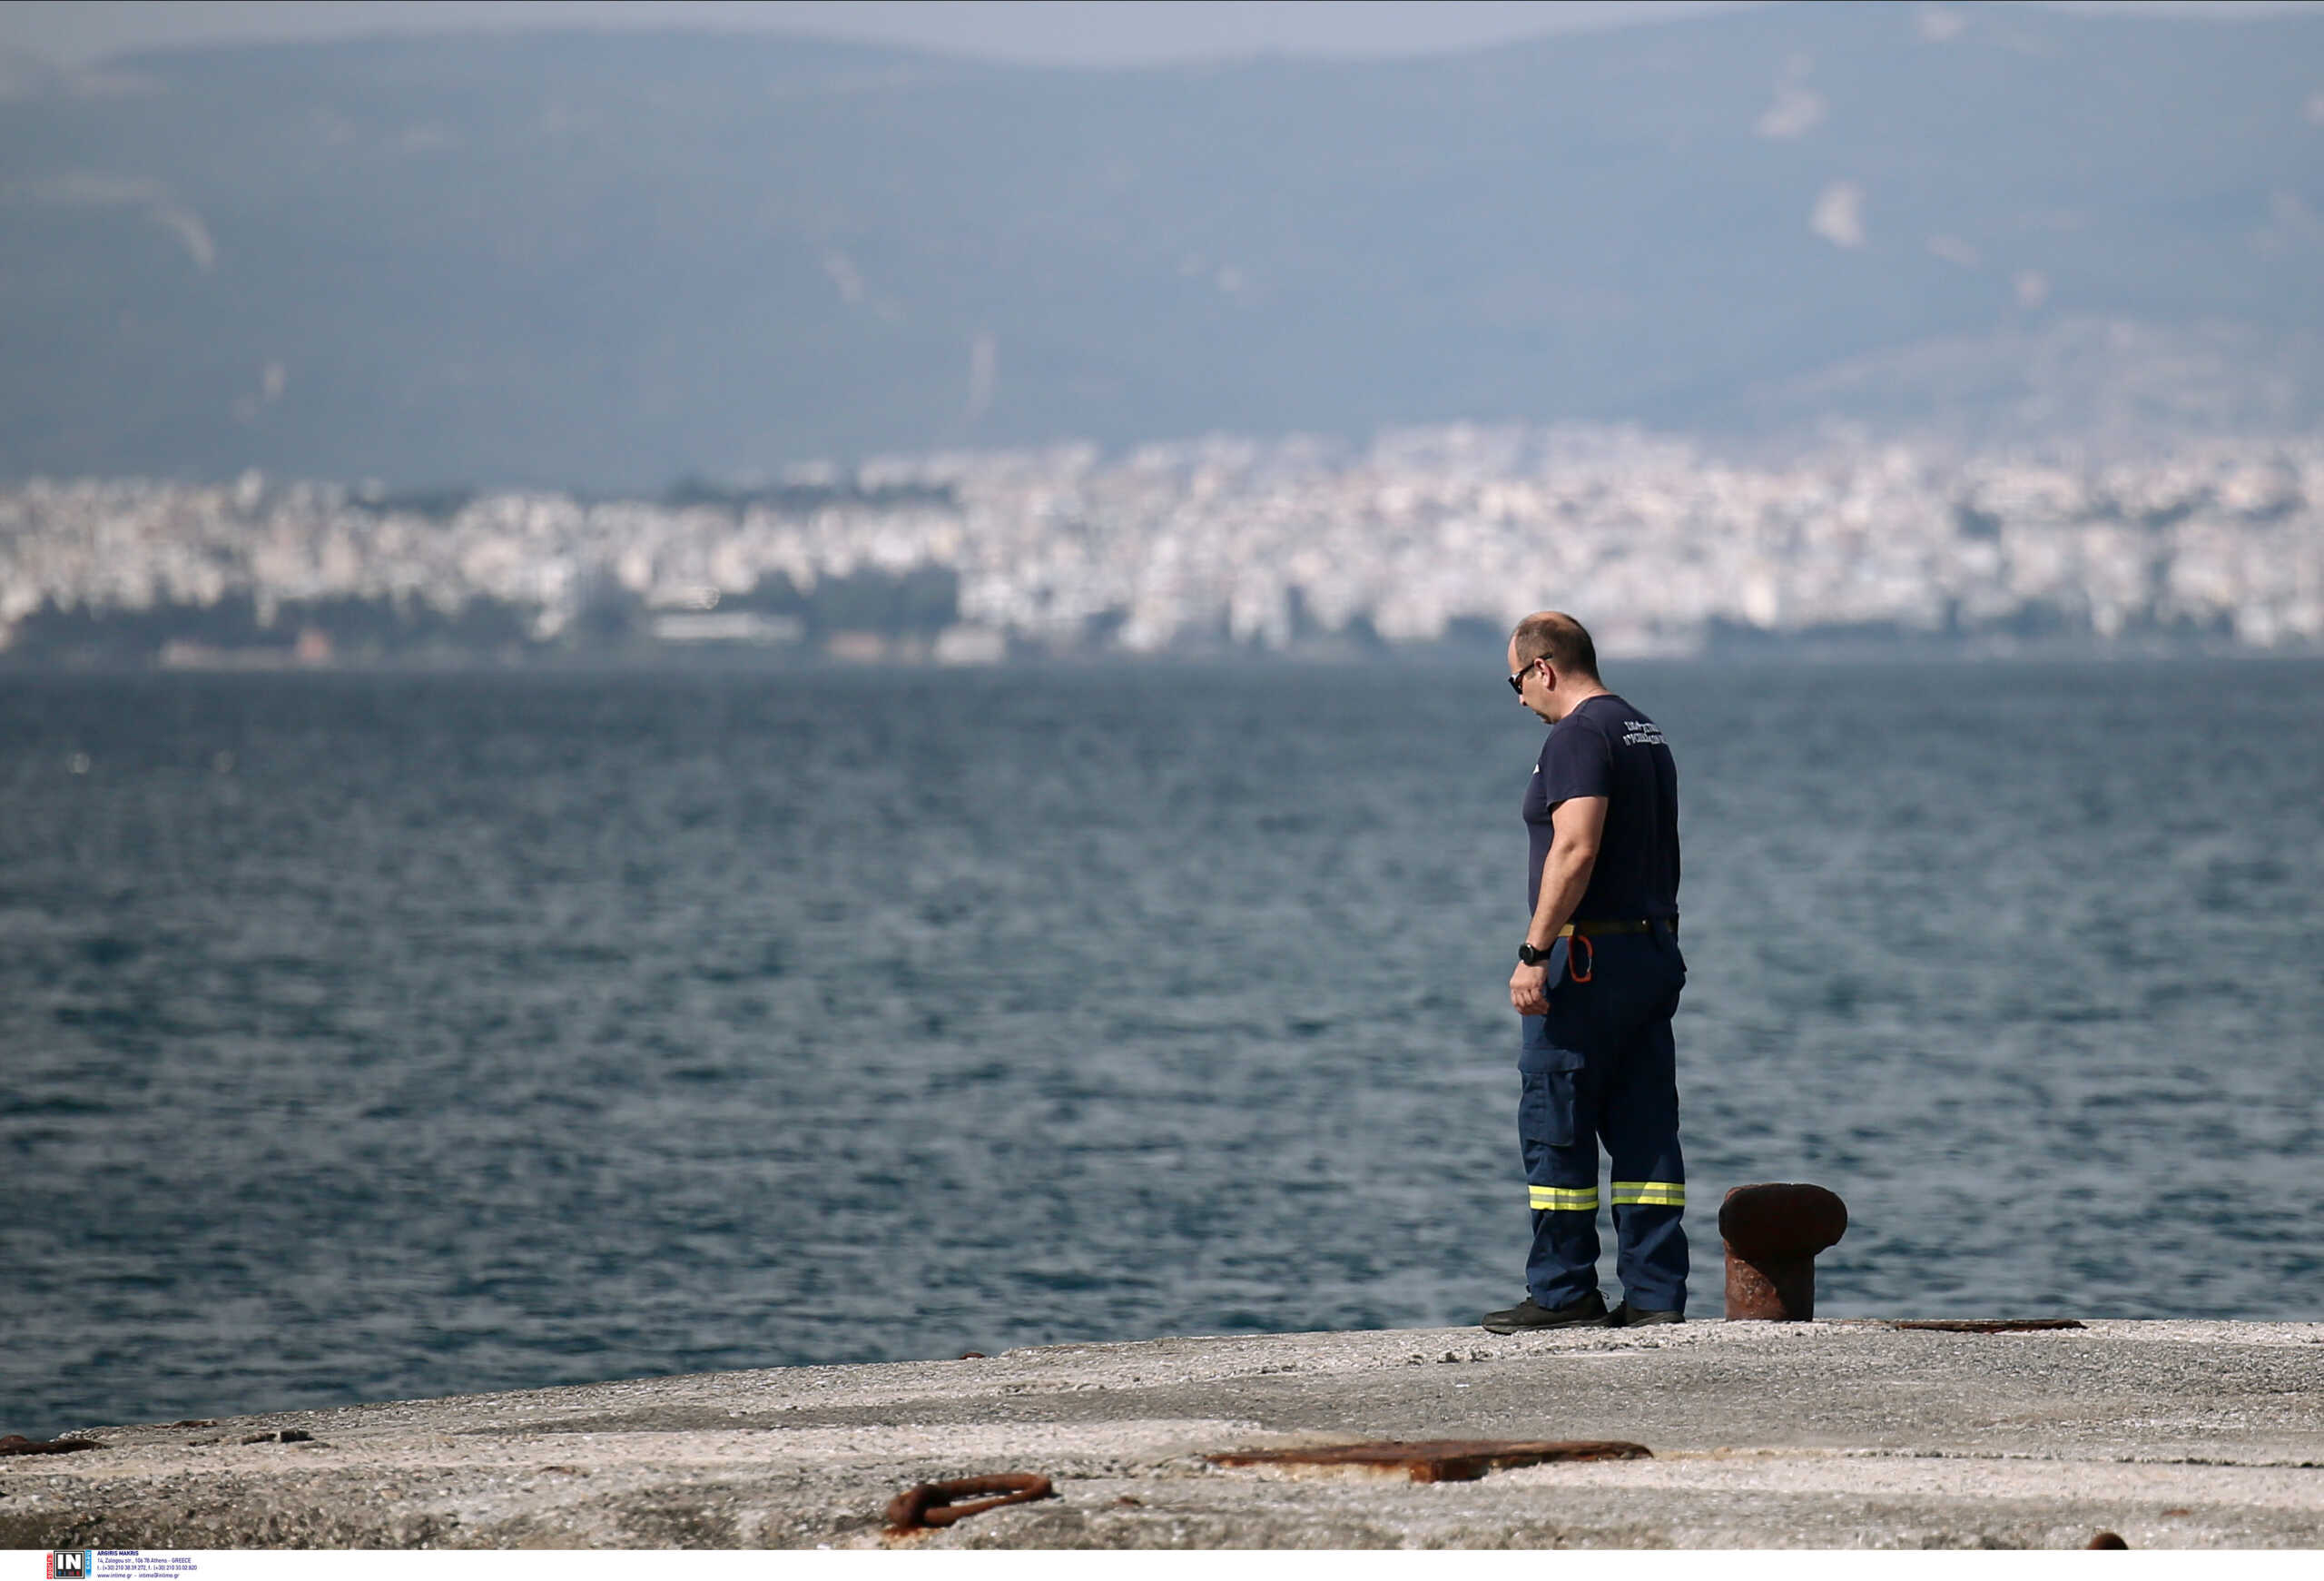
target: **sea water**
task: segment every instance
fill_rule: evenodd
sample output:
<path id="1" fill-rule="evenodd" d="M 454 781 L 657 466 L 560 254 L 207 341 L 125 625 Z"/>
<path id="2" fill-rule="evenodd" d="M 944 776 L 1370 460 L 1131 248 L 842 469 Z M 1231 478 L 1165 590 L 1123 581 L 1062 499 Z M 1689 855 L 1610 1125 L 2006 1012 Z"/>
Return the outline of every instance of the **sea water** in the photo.
<path id="1" fill-rule="evenodd" d="M 1519 1297 L 1527 1216 L 1514 1130 L 1516 1026 L 1504 984 L 1526 918 L 1521 797 L 1541 734 L 1486 657 L 1476 669 L 1382 665 L 577 674 L 0 677 L 0 1429 L 22 1431 L 762 1365 L 935 1357 L 1068 1339 L 1462 1323 Z M 1811 1180 L 1848 1201 L 1850 1233 L 1819 1261 L 1819 1313 L 2324 1318 L 2324 666 L 2313 662 L 1809 664 L 1621 664 L 1609 679 L 1666 727 L 1681 769 L 1688 988 L 1678 1023 L 1698 1317 L 1719 1312 L 1718 1199 L 1738 1182 Z"/>

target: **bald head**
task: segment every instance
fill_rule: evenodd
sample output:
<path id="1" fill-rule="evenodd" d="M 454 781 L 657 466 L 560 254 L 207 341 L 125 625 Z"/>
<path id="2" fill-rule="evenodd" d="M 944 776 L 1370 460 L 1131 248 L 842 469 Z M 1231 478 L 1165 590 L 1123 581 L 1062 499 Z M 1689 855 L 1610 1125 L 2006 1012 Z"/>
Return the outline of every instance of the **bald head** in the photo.
<path id="1" fill-rule="evenodd" d="M 1526 616 L 1515 627 L 1511 640 L 1512 657 L 1520 670 L 1545 657 L 1556 670 L 1599 680 L 1595 646 L 1588 631 L 1571 615 L 1557 611 L 1541 611 Z"/>

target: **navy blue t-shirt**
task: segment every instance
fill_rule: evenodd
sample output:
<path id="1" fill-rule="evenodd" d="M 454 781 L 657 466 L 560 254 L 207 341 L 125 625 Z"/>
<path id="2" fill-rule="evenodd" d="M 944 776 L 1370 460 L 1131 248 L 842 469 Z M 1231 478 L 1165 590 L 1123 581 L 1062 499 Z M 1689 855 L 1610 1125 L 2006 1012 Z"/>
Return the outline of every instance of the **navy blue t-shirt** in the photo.
<path id="1" fill-rule="evenodd" d="M 1552 811 L 1564 799 L 1604 795 L 1610 800 L 1600 849 L 1589 884 L 1574 917 L 1602 921 L 1677 917 L 1679 869 L 1676 766 L 1660 729 L 1643 712 L 1609 693 L 1581 702 L 1549 731 L 1521 809 L 1530 834 L 1529 913 L 1538 905 L 1543 865 L 1552 842 Z"/>

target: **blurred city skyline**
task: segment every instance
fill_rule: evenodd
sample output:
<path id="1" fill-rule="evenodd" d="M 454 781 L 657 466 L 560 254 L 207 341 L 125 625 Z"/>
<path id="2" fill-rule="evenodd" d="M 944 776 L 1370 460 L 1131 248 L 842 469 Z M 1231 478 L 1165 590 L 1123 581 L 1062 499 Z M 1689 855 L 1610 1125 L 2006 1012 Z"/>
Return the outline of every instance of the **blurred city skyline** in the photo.
<path id="1" fill-rule="evenodd" d="M 209 43 L 98 64 L 12 64 L 1 98 L 0 645 L 12 662 L 257 664 L 701 651 L 945 659 L 1179 651 L 1374 652 L 1459 640 L 1587 585 L 1592 619 L 1633 653 L 1770 640 L 2312 650 L 2324 631 L 2324 8 L 1955 5 L 1602 7 L 871 7 L 844 13 L 857 42 L 795 32 L 840 15 L 819 6 L 5 9 L 0 41 Z"/>

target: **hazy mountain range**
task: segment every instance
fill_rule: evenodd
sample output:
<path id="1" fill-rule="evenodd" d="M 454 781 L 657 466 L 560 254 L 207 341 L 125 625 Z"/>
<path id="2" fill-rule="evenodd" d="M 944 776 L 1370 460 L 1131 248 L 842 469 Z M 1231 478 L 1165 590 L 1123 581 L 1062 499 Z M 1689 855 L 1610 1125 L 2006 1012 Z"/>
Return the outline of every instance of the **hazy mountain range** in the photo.
<path id="1" fill-rule="evenodd" d="M 2218 21 L 1998 6 L 1789 6 L 1567 36 L 1452 58 L 1069 70 L 1009 66 L 766 35 L 523 35 L 223 48 L 131 56 L 71 74 L 14 70 L 0 86 L 0 473 L 222 475 L 250 466 L 303 476 L 655 488 L 684 474 L 743 478 L 804 459 L 1085 438 L 1110 444 L 1209 430 L 1363 432 L 1404 421 L 1596 420 L 1744 435 L 1840 420 L 1968 434 L 2311 428 L 2324 407 L 2324 16 Z"/>

